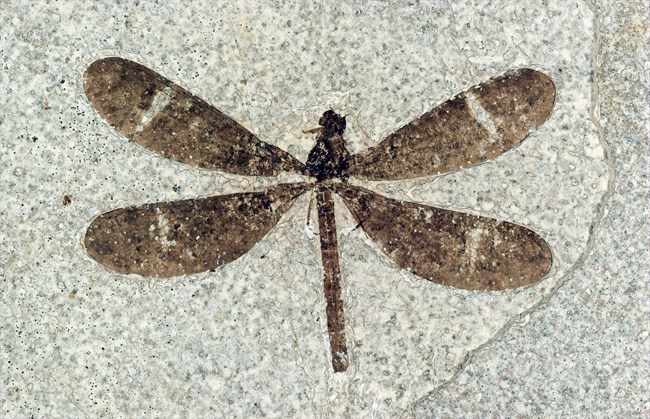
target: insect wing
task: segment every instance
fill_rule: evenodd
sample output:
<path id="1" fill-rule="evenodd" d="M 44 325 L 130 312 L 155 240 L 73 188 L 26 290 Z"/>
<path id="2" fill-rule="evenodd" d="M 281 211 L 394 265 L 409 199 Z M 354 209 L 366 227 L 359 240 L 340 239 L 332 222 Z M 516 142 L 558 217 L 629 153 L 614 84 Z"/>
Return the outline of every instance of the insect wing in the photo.
<path id="1" fill-rule="evenodd" d="M 399 266 L 435 283 L 471 290 L 499 290 L 516 288 L 532 284 L 544 278 L 551 268 L 552 256 L 548 245 L 538 234 L 524 227 L 515 224 L 414 203 L 394 200 L 359 187 L 341 184 L 334 189 L 342 198 L 354 217 L 370 238 L 378 244 L 385 254 Z"/>
<path id="2" fill-rule="evenodd" d="M 240 193 L 179 201 L 158 203 L 118 209 L 101 215 L 93 220 L 87 230 L 84 241 L 88 254 L 106 268 L 123 273 L 134 273 L 146 276 L 169 277 L 206 271 L 235 260 L 248 251 L 270 231 L 280 218 L 291 206 L 296 198 L 306 190 L 305 184 L 284 184 L 267 189 L 262 192 Z"/>
<path id="3" fill-rule="evenodd" d="M 448 172 L 476 165 L 491 159 L 520 144 L 529 133 L 545 121 L 553 108 L 555 99 L 555 87 L 553 82 L 546 74 L 530 69 L 520 69 L 502 75 L 470 89 L 445 102 L 393 133 L 377 145 L 362 153 L 352 156 L 348 174 L 357 178 L 373 180 L 393 180 L 414 178 Z"/>
<path id="4" fill-rule="evenodd" d="M 86 71 L 84 77 L 84 88 L 88 98 L 98 113 L 122 134 L 144 147 L 171 159 L 192 165 L 241 175 L 262 176 L 273 176 L 283 171 L 304 172 L 304 166 L 287 152 L 261 141 L 241 125 L 206 102 L 153 71 L 135 62 L 116 57 L 109 57 L 93 62 Z"/>

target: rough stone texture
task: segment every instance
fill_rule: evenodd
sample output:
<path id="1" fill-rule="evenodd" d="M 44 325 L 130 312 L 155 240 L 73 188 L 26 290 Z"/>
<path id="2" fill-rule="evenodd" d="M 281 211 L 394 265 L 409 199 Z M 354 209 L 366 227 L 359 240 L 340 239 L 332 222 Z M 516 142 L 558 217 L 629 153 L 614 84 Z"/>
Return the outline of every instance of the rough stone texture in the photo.
<path id="1" fill-rule="evenodd" d="M 0 238 L 2 289 L 0 296 L 0 403 L 2 416 L 68 417 L 73 416 L 397 416 L 648 416 L 648 399 L 647 136 L 647 12 L 642 2 L 512 2 L 428 4 L 376 3 L 192 3 L 185 5 L 147 1 L 127 4 L 67 1 L 53 4 L 8 2 L 0 10 L 0 123 L 3 199 Z M 299 198 L 270 234 L 239 259 L 213 272 L 164 281 L 137 278 L 105 270 L 84 253 L 83 235 L 94 216 L 114 208 L 254 190 L 270 185 L 269 179 L 219 174 L 159 158 L 120 136 L 96 115 L 83 90 L 83 74 L 91 62 L 107 56 L 119 56 L 145 64 L 222 110 L 262 140 L 287 151 L 304 163 L 315 139 L 303 132 L 313 129 L 328 107 L 347 117 L 346 136 L 351 153 L 362 151 L 458 92 L 511 69 L 532 68 L 549 75 L 558 89 L 554 108 L 547 121 L 520 146 L 482 165 L 436 177 L 361 185 L 387 196 L 518 223 L 541 233 L 553 251 L 554 265 L 549 278 L 523 290 L 494 293 L 458 290 L 417 279 L 379 255 L 340 200 L 335 200 L 350 360 L 347 373 L 332 374 L 325 315 L 315 209 L 305 218 L 311 196 Z"/>
<path id="2" fill-rule="evenodd" d="M 650 354 L 650 305 L 648 251 L 649 211 L 648 146 L 650 102 L 648 98 L 650 58 L 648 39 L 649 16 L 646 2 L 632 1 L 597 1 L 588 4 L 597 23 L 594 29 L 595 47 L 593 51 L 594 71 L 594 117 L 600 128 L 601 141 L 606 145 L 610 171 L 609 186 L 601 216 L 590 237 L 590 253 L 558 293 L 502 336 L 473 355 L 454 377 L 416 405 L 411 413 L 419 417 L 481 417 L 501 415 L 551 417 L 641 418 L 650 416 L 650 370 L 647 365 Z"/>

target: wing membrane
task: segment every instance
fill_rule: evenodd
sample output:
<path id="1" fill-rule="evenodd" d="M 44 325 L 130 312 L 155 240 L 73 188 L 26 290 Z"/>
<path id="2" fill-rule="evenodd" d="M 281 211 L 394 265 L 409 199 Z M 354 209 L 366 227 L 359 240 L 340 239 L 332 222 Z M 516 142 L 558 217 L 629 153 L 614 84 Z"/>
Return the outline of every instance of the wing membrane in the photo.
<path id="1" fill-rule="evenodd" d="M 287 152 L 261 141 L 242 126 L 209 104 L 155 72 L 137 63 L 117 57 L 110 57 L 93 62 L 86 71 L 84 77 L 84 87 L 88 98 L 97 112 L 122 134 L 144 147 L 169 158 L 192 165 L 241 175 L 272 176 L 282 171 L 304 172 L 304 166 Z"/>
<path id="2" fill-rule="evenodd" d="M 373 180 L 392 180 L 414 178 L 453 171 L 485 162 L 520 144 L 529 133 L 545 121 L 553 108 L 555 97 L 555 87 L 551 79 L 543 73 L 529 69 L 520 69 L 502 75 L 470 89 L 440 105 L 393 133 L 374 147 L 352 157 L 348 174 L 357 178 Z"/>
<path id="3" fill-rule="evenodd" d="M 421 277 L 436 283 L 472 290 L 499 290 L 515 288 L 535 283 L 548 274 L 552 263 L 552 255 L 546 242 L 533 231 L 515 224 L 414 203 L 390 199 L 363 188 L 342 184 L 335 188 L 357 221 L 372 240 L 376 242 L 388 257 L 398 265 Z"/>
<path id="4" fill-rule="evenodd" d="M 99 263 L 112 270 L 123 273 L 134 273 L 146 276 L 169 277 L 206 271 L 235 260 L 249 250 L 270 231 L 282 215 L 306 189 L 305 184 L 283 184 L 260 192 L 231 194 L 199 199 L 157 203 L 119 209 L 105 213 L 93 220 L 87 230 L 84 241 L 88 254 Z"/>

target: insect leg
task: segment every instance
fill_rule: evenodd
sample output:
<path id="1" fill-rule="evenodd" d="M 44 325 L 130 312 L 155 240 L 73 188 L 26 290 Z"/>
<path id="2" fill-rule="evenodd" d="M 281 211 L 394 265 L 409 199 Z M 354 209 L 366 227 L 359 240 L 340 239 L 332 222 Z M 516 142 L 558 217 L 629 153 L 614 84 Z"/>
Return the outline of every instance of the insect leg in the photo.
<path id="1" fill-rule="evenodd" d="M 335 372 L 345 372 L 348 366 L 348 360 L 343 306 L 341 288 L 341 277 L 339 265 L 339 259 L 336 227 L 334 213 L 334 204 L 331 191 L 325 187 L 319 187 L 316 192 L 321 246 L 322 261 L 324 273 L 324 288 L 328 329 L 332 358 L 332 364 Z"/>

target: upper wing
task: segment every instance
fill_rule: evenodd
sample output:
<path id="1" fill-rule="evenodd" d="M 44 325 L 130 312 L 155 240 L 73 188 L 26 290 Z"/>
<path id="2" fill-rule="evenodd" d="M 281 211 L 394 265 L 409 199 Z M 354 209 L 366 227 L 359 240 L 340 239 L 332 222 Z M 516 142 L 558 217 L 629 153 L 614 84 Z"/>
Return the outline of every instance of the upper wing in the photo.
<path id="1" fill-rule="evenodd" d="M 123 273 L 135 273 L 146 276 L 169 277 L 206 271 L 235 260 L 249 250 L 269 232 L 298 196 L 306 190 L 306 184 L 285 184 L 266 189 L 262 192 L 242 193 L 171 202 L 165 202 L 118 209 L 101 215 L 93 220 L 87 230 L 84 241 L 88 254 L 98 262 L 109 269 Z"/>
<path id="2" fill-rule="evenodd" d="M 433 282 L 470 290 L 499 290 L 515 288 L 535 283 L 547 275 L 552 265 L 552 255 L 547 243 L 534 232 L 524 227 L 514 224 L 414 203 L 390 199 L 365 189 L 340 183 L 335 189 L 363 229 L 395 263 L 417 275 Z"/>
<path id="3" fill-rule="evenodd" d="M 287 152 L 261 141 L 239 124 L 209 104 L 155 72 L 135 62 L 116 57 L 110 57 L 93 62 L 86 71 L 84 77 L 84 87 L 88 98 L 97 112 L 121 133 L 146 148 L 169 158 L 192 165 L 242 175 L 271 176 L 283 171 L 304 172 L 304 166 Z"/>
<path id="4" fill-rule="evenodd" d="M 555 87 L 552 80 L 545 74 L 531 69 L 519 69 L 492 79 L 480 85 L 473 87 L 433 109 L 390 135 L 376 146 L 352 157 L 348 174 L 357 178 L 373 180 L 392 180 L 413 178 L 453 171 L 482 163 L 520 144 L 529 133 L 544 122 L 553 108 L 555 99 Z"/>

